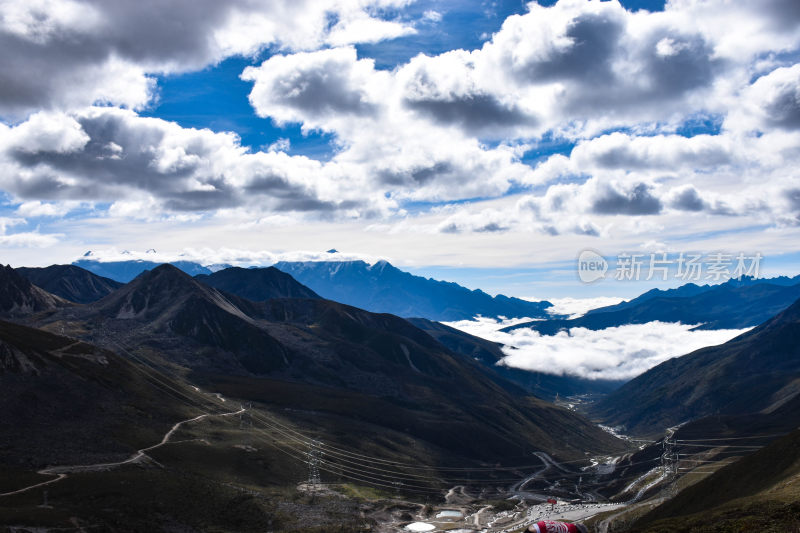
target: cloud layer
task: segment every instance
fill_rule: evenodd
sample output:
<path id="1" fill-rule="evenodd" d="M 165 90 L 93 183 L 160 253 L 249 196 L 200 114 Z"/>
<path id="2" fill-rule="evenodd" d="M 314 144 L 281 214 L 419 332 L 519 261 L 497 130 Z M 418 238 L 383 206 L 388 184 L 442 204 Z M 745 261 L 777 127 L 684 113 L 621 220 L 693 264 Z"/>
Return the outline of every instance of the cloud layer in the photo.
<path id="1" fill-rule="evenodd" d="M 129 2 L 94 0 L 26 0 L 3 2 L 0 20 L 0 45 L 4 51 L 0 63 L 0 117 L 20 117 L 33 110 L 81 106 L 102 102 L 138 109 L 148 103 L 154 91 L 153 74 L 184 72 L 198 70 L 234 55 L 254 55 L 270 45 L 290 49 L 315 49 L 327 44 L 341 45 L 356 42 L 374 42 L 415 31 L 404 24 L 370 16 L 370 9 L 404 6 L 405 0 L 236 0 L 221 2 L 210 0 L 145 1 Z"/>
<path id="2" fill-rule="evenodd" d="M 0 186 L 18 215 L 29 219 L 66 217 L 86 204 L 108 216 L 139 220 L 159 219 L 236 218 L 241 222 L 286 216 L 299 224 L 309 220 L 365 220 L 372 230 L 437 234 L 438 238 L 510 233 L 615 238 L 649 233 L 647 241 L 671 227 L 766 227 L 778 230 L 800 226 L 797 175 L 800 158 L 800 17 L 792 0 L 770 0 L 757 4 L 719 0 L 669 0 L 663 12 L 628 11 L 617 1 L 560 0 L 550 8 L 531 2 L 523 14 L 510 16 L 480 48 L 419 55 L 391 69 L 380 68 L 354 45 L 412 35 L 420 24 L 439 24 L 443 14 L 430 12 L 417 21 L 404 14 L 411 0 L 235 1 L 103 2 L 96 0 L 9 0 L 0 6 L 0 177 Z M 249 100 L 254 113 L 280 127 L 299 125 L 303 133 L 324 132 L 333 140 L 331 157 L 317 159 L 292 153 L 292 143 L 276 143 L 262 151 L 243 147 L 237 133 L 194 129 L 139 114 L 158 100 L 157 77 L 200 71 L 234 55 L 253 59 L 240 78 L 251 85 Z"/>
<path id="3" fill-rule="evenodd" d="M 204 266 L 225 265 L 244 267 L 256 266 L 261 267 L 269 266 L 282 261 L 364 261 L 371 264 L 377 262 L 380 258 L 359 254 L 352 253 L 303 251 L 277 252 L 266 250 L 256 251 L 239 249 L 228 247 L 216 249 L 206 248 L 186 248 L 179 252 L 169 251 L 165 252 L 151 249 L 145 251 L 131 250 L 121 250 L 112 247 L 87 251 L 82 255 L 81 259 L 100 262 L 133 261 L 139 260 L 159 263 L 164 262 L 189 261 L 196 262 Z"/>
<path id="4" fill-rule="evenodd" d="M 691 331 L 694 326 L 676 323 L 651 322 L 646 324 L 621 326 L 594 331 L 583 328 L 574 328 L 550 337 L 529 329 L 518 329 L 505 333 L 498 330 L 519 321 L 498 321 L 486 318 L 480 318 L 474 321 L 461 321 L 448 324 L 466 332 L 504 345 L 503 351 L 506 355 L 500 364 L 520 369 L 560 375 L 570 375 L 588 379 L 629 380 L 670 358 L 686 354 L 703 347 L 721 344 L 749 330 L 703 330 Z"/>
<path id="5" fill-rule="evenodd" d="M 552 315 L 566 315 L 570 318 L 577 318 L 583 315 L 590 310 L 617 304 L 623 301 L 623 298 L 615 297 L 601 297 L 590 298 L 576 298 L 570 297 L 551 299 L 547 299 L 554 305 L 546 310 Z"/>
<path id="6" fill-rule="evenodd" d="M 138 117 L 133 111 L 107 107 L 95 107 L 72 113 L 39 112 L 19 126 L 10 128 L 0 125 L 0 168 L 4 169 L 0 187 L 24 201 L 76 201 L 111 202 L 111 213 L 149 216 L 160 211 L 181 212 L 203 212 L 237 208 L 271 212 L 297 211 L 302 212 L 351 211 L 364 217 L 366 211 L 380 210 L 386 202 L 379 197 L 371 198 L 348 189 L 353 184 L 332 165 L 327 166 L 306 157 L 290 156 L 280 151 L 250 152 L 241 147 L 236 135 L 184 128 L 159 119 Z M 324 173 L 328 179 L 317 179 Z"/>

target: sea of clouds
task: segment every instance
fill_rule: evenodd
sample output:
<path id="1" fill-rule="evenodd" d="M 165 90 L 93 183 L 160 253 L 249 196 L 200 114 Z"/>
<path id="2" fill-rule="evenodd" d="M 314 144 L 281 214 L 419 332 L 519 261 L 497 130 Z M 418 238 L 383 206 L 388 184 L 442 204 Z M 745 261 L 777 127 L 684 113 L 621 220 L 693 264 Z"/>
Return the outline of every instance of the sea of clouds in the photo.
<path id="1" fill-rule="evenodd" d="M 451 326 L 476 336 L 502 344 L 506 356 L 498 364 L 533 371 L 562 375 L 570 375 L 588 379 L 629 380 L 667 360 L 707 346 L 720 345 L 750 329 L 694 330 L 697 324 L 668 323 L 655 321 L 644 324 L 623 325 L 595 331 L 584 328 L 573 328 L 551 336 L 541 334 L 529 328 L 518 329 L 503 333 L 502 328 L 528 321 L 531 319 L 497 320 L 491 318 L 477 317 L 474 319 L 447 323 Z M 579 309 L 573 301 L 573 309 Z"/>

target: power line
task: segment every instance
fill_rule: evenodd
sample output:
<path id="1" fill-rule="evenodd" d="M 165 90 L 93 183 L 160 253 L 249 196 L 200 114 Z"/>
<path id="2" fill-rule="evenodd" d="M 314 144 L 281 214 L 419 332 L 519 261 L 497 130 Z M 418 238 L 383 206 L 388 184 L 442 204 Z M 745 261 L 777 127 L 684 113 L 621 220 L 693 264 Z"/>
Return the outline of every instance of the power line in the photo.
<path id="1" fill-rule="evenodd" d="M 719 438 L 697 439 L 679 439 L 676 441 L 680 443 L 689 442 L 701 442 L 722 441 L 739 440 L 756 439 L 771 438 L 784 436 L 784 434 L 770 434 L 768 435 L 759 435 L 749 436 L 735 437 Z"/>
<path id="2" fill-rule="evenodd" d="M 720 463 L 732 458 L 728 457 L 726 458 L 721 458 L 716 460 L 706 459 L 703 460 L 699 459 L 683 459 L 679 460 L 682 462 L 703 463 Z"/>
<path id="3" fill-rule="evenodd" d="M 392 460 L 383 459 L 352 452 L 328 445 L 320 443 L 320 449 L 324 450 L 327 455 L 333 456 L 338 460 L 362 467 L 401 475 L 407 478 L 416 478 L 442 482 L 442 477 L 423 476 L 374 467 L 345 459 L 345 457 L 368 463 L 377 463 L 400 468 L 432 470 L 439 471 L 453 471 L 472 472 L 481 471 L 490 472 L 531 469 L 549 465 L 543 461 L 535 465 L 522 465 L 502 467 L 450 467 L 440 467 L 413 465 Z M 293 438 L 296 442 L 306 445 L 311 441 L 309 437 L 285 425 L 270 417 L 272 423 L 284 429 L 284 437 Z M 576 477 L 587 474 L 583 473 L 566 473 L 550 479 L 560 479 L 566 477 Z M 136 356 L 118 344 L 108 339 L 130 356 L 145 363 L 142 358 Z M 561 461 L 560 464 L 577 463 L 583 463 L 587 460 L 579 460 L 575 461 Z M 625 468 L 650 461 L 639 462 L 622 466 Z M 252 418 L 259 418 L 259 412 L 255 410 L 255 414 L 250 413 Z M 185 397 L 184 392 L 171 387 L 170 388 Z M 163 372 L 153 368 L 152 370 L 163 376 Z M 207 397 L 203 399 L 207 401 L 215 402 Z M 500 480 L 491 479 L 486 481 L 496 482 Z M 541 479 L 549 479 L 543 475 Z"/>
<path id="4" fill-rule="evenodd" d="M 405 490 L 432 492 L 439 493 L 440 491 L 434 490 L 432 491 L 424 487 L 417 485 L 412 485 L 407 482 L 407 478 L 399 478 L 395 473 L 396 471 L 381 469 L 371 466 L 369 471 L 363 468 L 351 467 L 332 462 L 324 459 L 324 453 L 319 465 L 320 469 L 347 477 L 348 475 L 359 481 L 368 481 L 374 484 L 376 483 L 385 488 L 390 488 L 387 483 L 392 483 L 391 488 L 396 488 L 400 482 Z M 432 478 L 426 478 L 432 482 L 438 484 L 446 483 L 452 481 L 448 479 Z M 286 433 L 271 425 L 270 429 L 286 437 Z M 567 476 L 561 475 L 556 478 L 548 479 L 543 477 L 542 481 L 550 481 L 564 478 Z M 622 478 L 622 480 L 635 478 L 636 475 Z M 489 482 L 497 482 L 497 480 L 486 480 Z M 519 481 L 517 478 L 509 481 Z M 326 469 L 325 465 L 332 467 Z M 334 470 L 337 466 L 339 471 Z"/>
<path id="5" fill-rule="evenodd" d="M 481 480 L 469 478 L 463 478 L 457 479 L 446 476 L 435 476 L 415 474 L 387 468 L 382 465 L 376 466 L 368 461 L 360 460 L 351 460 L 354 454 L 342 454 L 325 450 L 326 446 L 320 443 L 320 448 L 324 456 L 361 468 L 364 473 L 368 471 L 378 475 L 390 475 L 407 480 L 422 479 L 437 482 L 463 481 L 470 482 L 484 481 L 489 482 L 512 481 L 518 481 L 519 477 L 507 480 L 489 479 Z M 593 474 L 589 472 L 563 472 L 556 476 L 542 476 L 538 479 L 551 480 L 557 480 L 572 477 L 576 478 Z M 649 463 L 658 459 L 652 459 L 623 465 L 622 468 L 627 468 L 636 465 Z M 540 468 L 544 466 L 547 470 L 552 466 L 543 461 L 538 465 L 533 466 Z M 302 445 L 307 445 L 307 441 L 294 437 L 295 442 Z M 293 438 L 284 431 L 281 433 L 288 438 Z M 428 467 L 429 470 L 439 470 L 435 467 Z M 260 419 L 263 423 L 267 424 L 266 420 Z M 253 418 L 260 418 L 257 413 Z M 272 424 L 270 428 L 277 429 Z M 506 469 L 496 469 L 504 471 Z M 471 469 L 463 469 L 469 471 Z"/>
<path id="6" fill-rule="evenodd" d="M 540 459 L 540 464 L 499 467 L 444 467 L 424 466 L 370 456 L 318 442 L 312 448 L 314 457 L 287 444 L 285 446 L 299 455 L 295 455 L 284 450 L 279 446 L 262 439 L 269 445 L 301 462 L 308 464 L 310 469 L 309 475 L 311 486 L 319 485 L 319 471 L 323 470 L 357 481 L 393 489 L 403 486 L 407 490 L 414 491 L 441 492 L 406 482 L 410 480 L 426 481 L 437 484 L 464 480 L 438 476 L 422 475 L 390 469 L 390 467 L 413 470 L 462 472 L 496 472 L 546 467 L 545 471 L 553 466 Z M 164 381 L 161 377 L 185 389 L 183 382 L 164 375 L 164 371 L 152 367 L 150 362 L 142 359 L 111 340 L 107 339 L 156 375 L 145 374 L 151 382 L 155 380 L 162 388 L 175 393 L 170 395 L 188 404 L 189 396 L 183 391 Z M 259 420 L 273 431 L 298 444 L 307 446 L 315 440 L 281 423 L 271 416 L 269 421 L 258 411 L 251 409 L 250 418 Z M 706 442 L 714 440 L 735 440 L 731 439 L 704 439 L 671 441 L 672 446 L 680 442 L 682 446 L 751 449 L 759 449 L 759 446 L 748 446 L 684 444 L 688 442 Z M 536 480 L 545 482 L 592 474 L 563 472 L 556 476 L 537 475 Z M 507 479 L 466 480 L 472 482 L 500 483 L 504 481 L 518 481 L 518 477 L 508 480 Z M 622 469 L 659 460 L 658 459 L 618 465 Z M 204 403 L 210 403 L 216 407 L 221 407 L 221 403 L 211 398 L 203 397 Z M 562 461 L 560 464 L 575 463 L 585 463 L 587 460 Z M 678 472 L 670 466 L 665 468 L 665 472 Z M 190 391 L 193 396 L 200 396 L 198 390 Z M 754 436 L 742 438 L 765 438 L 771 436 Z M 637 476 L 614 479 L 620 481 Z M 132 366 L 144 373 L 138 366 Z M 331 470 L 338 467 L 338 472 Z M 651 443 L 655 441 L 639 441 Z"/>
<path id="7" fill-rule="evenodd" d="M 671 433 L 663 439 L 662 448 L 661 462 L 662 470 L 662 477 L 664 481 L 662 492 L 664 497 L 669 498 L 674 497 L 676 490 L 675 481 L 678 471 L 678 457 L 675 448 L 676 443 Z"/>
<path id="8" fill-rule="evenodd" d="M 369 484 L 380 486 L 386 488 L 395 488 L 394 485 L 387 484 L 387 479 L 376 477 L 359 472 L 355 469 L 345 468 L 340 467 L 340 471 L 338 472 L 328 467 L 329 463 L 320 458 L 318 465 L 320 471 L 330 472 L 329 473 Z M 441 493 L 441 490 L 434 490 L 427 487 L 405 484 L 410 492 Z M 278 445 L 266 438 L 262 437 L 257 437 L 268 445 L 284 452 L 302 462 L 307 464 L 307 461 L 281 449 Z M 256 426 L 255 429 L 258 433 L 268 435 L 263 429 Z M 290 449 L 299 453 L 304 453 L 288 445 L 284 445 Z M 390 476 L 384 476 L 386 478 Z"/>
<path id="9" fill-rule="evenodd" d="M 711 449 L 725 448 L 740 449 L 759 449 L 765 446 L 752 446 L 730 445 L 725 445 L 703 444 L 680 444 L 680 447 L 695 447 Z"/>
<path id="10" fill-rule="evenodd" d="M 165 375 L 163 371 L 153 368 L 150 363 L 135 355 L 117 343 L 107 339 L 135 360 L 140 361 L 147 370 L 156 373 L 156 377 L 146 372 L 142 369 L 134 365 L 132 367 L 159 384 L 164 388 L 175 393 L 170 395 L 179 401 L 193 407 L 199 407 L 198 403 L 194 401 L 183 391 L 173 386 L 169 382 L 185 387 L 180 381 Z M 342 477 L 370 485 L 379 486 L 385 488 L 397 489 L 397 483 L 391 484 L 386 484 L 384 479 L 358 473 L 356 469 L 345 469 L 346 473 L 340 473 Z M 263 438 L 261 440 L 273 448 L 302 463 L 309 463 L 303 457 L 302 453 L 290 446 L 286 446 L 291 450 L 300 454 L 299 456 L 285 450 Z M 442 490 L 435 490 L 424 487 L 401 483 L 405 490 L 409 492 L 434 493 L 440 494 Z M 316 472 L 316 476 L 312 473 L 312 485 L 322 485 L 318 482 L 313 484 L 314 481 L 319 479 L 319 469 L 335 474 L 332 470 L 325 468 L 323 460 L 316 460 L 313 468 Z M 204 401 L 220 406 L 219 403 L 210 398 L 202 397 Z M 195 390 L 189 392 L 196 396 L 200 396 L 199 392 Z M 292 437 L 285 432 L 280 431 L 283 436 Z M 301 436 L 300 432 L 292 431 Z M 257 431 L 264 432 L 259 427 Z"/>

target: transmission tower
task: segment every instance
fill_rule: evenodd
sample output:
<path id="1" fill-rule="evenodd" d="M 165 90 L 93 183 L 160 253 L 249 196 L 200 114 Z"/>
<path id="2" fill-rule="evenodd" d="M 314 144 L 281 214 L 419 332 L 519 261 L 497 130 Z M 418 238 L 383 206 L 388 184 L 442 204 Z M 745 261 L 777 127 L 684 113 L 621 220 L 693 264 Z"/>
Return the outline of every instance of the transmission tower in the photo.
<path id="1" fill-rule="evenodd" d="M 48 491 L 44 489 L 43 494 L 43 503 L 37 507 L 45 509 L 50 509 L 54 508 L 48 503 Z"/>
<path id="2" fill-rule="evenodd" d="M 249 429 L 253 427 L 253 422 L 249 410 L 252 409 L 252 403 L 248 403 L 247 405 L 240 403 L 242 411 L 239 416 L 240 422 L 240 429 Z"/>
<path id="3" fill-rule="evenodd" d="M 675 450 L 676 442 L 672 435 L 667 435 L 663 441 L 662 446 L 661 464 L 664 483 L 662 490 L 662 497 L 666 498 L 670 498 L 674 497 L 676 491 L 676 487 L 675 483 L 678 471 L 678 466 L 679 460 L 678 455 Z"/>
<path id="4" fill-rule="evenodd" d="M 313 439 L 309 445 L 309 451 L 307 452 L 309 472 L 308 479 L 308 489 L 311 491 L 315 491 L 321 484 L 319 469 L 320 458 L 319 441 Z"/>

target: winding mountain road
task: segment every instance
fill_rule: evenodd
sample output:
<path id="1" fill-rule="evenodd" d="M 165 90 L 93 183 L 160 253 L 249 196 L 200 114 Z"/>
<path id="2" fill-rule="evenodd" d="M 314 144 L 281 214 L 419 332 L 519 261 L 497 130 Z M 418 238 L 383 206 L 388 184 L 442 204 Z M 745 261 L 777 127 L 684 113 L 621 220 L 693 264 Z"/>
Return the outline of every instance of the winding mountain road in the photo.
<path id="1" fill-rule="evenodd" d="M 536 479 L 549 470 L 554 469 L 559 470 L 567 474 L 572 474 L 574 473 L 566 469 L 547 454 L 543 452 L 537 452 L 534 454 L 543 464 L 542 468 L 511 486 L 508 493 L 524 499 L 540 500 L 544 501 L 552 496 L 546 494 L 529 492 L 523 489 L 527 484 Z"/>
<path id="2" fill-rule="evenodd" d="M 100 463 L 88 465 L 76 465 L 49 467 L 37 471 L 38 474 L 47 475 L 53 475 L 57 476 L 56 478 L 29 486 L 13 491 L 4 493 L 0 493 L 0 497 L 10 496 L 23 493 L 41 487 L 56 483 L 68 477 L 69 473 L 101 471 L 107 470 L 128 464 L 132 464 L 141 460 L 145 457 L 147 452 L 163 446 L 168 443 L 173 434 L 183 425 L 195 422 L 212 417 L 225 417 L 238 415 L 244 413 L 245 409 L 243 408 L 233 412 L 218 414 L 205 414 L 175 423 L 172 427 L 164 436 L 160 442 L 154 445 L 138 450 L 126 460 L 108 463 Z"/>

